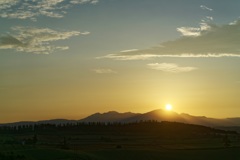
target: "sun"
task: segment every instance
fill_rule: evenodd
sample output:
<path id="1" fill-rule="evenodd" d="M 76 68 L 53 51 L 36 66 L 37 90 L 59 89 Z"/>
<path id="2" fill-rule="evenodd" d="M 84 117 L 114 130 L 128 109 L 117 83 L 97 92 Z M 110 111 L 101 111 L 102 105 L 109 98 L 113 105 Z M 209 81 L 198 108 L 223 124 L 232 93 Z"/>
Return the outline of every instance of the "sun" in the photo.
<path id="1" fill-rule="evenodd" d="M 171 104 L 167 104 L 166 103 L 165 108 L 167 111 L 171 111 L 172 109 L 172 105 Z"/>

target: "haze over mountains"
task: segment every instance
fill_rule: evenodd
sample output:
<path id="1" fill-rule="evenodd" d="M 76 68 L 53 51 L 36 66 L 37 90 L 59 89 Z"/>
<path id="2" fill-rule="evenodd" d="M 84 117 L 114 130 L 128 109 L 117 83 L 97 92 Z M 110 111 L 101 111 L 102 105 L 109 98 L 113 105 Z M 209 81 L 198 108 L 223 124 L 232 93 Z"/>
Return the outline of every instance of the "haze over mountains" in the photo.
<path id="1" fill-rule="evenodd" d="M 26 121 L 4 124 L 0 124 L 1 125 L 27 125 L 36 123 L 40 123 L 47 124 L 45 123 L 54 124 L 65 124 L 69 123 L 88 122 L 103 122 L 108 123 L 108 122 L 112 123 L 114 122 L 127 123 L 143 121 L 151 120 L 160 121 L 180 122 L 183 123 L 195 124 L 213 127 L 225 126 L 228 127 L 234 127 L 232 126 L 240 127 L 240 117 L 238 118 L 228 118 L 222 119 L 210 118 L 203 116 L 193 116 L 185 113 L 179 114 L 175 112 L 158 109 L 159 110 L 154 110 L 143 114 L 137 113 L 125 112 L 127 113 L 119 113 L 115 111 L 112 111 L 104 113 L 96 113 L 89 116 L 85 118 L 78 120 L 56 119 L 50 120 L 46 120 L 34 122 L 30 121 Z"/>

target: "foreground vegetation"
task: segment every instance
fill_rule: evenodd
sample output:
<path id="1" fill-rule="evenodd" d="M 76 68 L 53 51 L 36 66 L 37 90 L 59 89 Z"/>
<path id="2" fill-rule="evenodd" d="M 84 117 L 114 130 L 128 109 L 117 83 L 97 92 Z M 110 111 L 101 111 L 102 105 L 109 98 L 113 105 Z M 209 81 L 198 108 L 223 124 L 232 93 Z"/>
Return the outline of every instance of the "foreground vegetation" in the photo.
<path id="1" fill-rule="evenodd" d="M 0 160 L 63 160 L 86 159 L 95 159 L 97 160 L 112 159 L 165 159 L 191 160 L 196 159 L 226 159 L 237 160 L 240 156 L 240 138 L 237 132 L 220 130 L 203 126 L 186 124 L 173 122 L 162 122 L 149 121 L 145 122 L 131 123 L 126 124 L 118 123 L 84 123 L 59 125 L 47 124 L 41 124 L 18 126 L 6 126 L 0 127 Z"/>

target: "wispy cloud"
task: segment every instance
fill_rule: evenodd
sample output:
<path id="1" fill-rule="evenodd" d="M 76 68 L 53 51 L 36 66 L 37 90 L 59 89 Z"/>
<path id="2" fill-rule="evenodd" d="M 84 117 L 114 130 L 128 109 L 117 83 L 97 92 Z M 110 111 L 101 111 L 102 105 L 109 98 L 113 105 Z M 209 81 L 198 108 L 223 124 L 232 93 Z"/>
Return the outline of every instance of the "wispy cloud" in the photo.
<path id="1" fill-rule="evenodd" d="M 177 28 L 177 32 L 178 30 L 181 34 L 182 33 L 183 36 L 200 36 L 201 32 L 201 29 L 200 28 L 186 27 L 179 27 L 181 28 Z"/>
<path id="2" fill-rule="evenodd" d="M 127 50 L 123 50 L 119 52 L 124 53 L 131 52 L 138 51 L 138 49 L 131 49 Z"/>
<path id="3" fill-rule="evenodd" d="M 81 34 L 81 32 L 77 31 L 57 31 L 52 29 L 46 28 L 25 27 L 17 26 L 19 27 L 13 27 L 12 30 L 13 30 L 13 34 L 9 34 L 0 37 L 0 49 L 13 49 L 17 51 L 30 53 L 39 54 L 48 54 L 53 52 L 57 50 L 65 50 L 69 48 L 68 46 L 55 46 L 50 43 L 56 41 L 61 40 L 65 40 L 70 38 L 73 36 L 77 36 Z"/>
<path id="4" fill-rule="evenodd" d="M 206 16 L 206 19 L 212 21 L 213 21 L 213 17 L 209 16 Z"/>
<path id="5" fill-rule="evenodd" d="M 106 69 L 101 68 L 99 69 L 93 69 L 94 72 L 98 74 L 113 74 L 117 73 L 117 72 L 111 69 L 108 69 L 104 68 Z"/>
<path id="6" fill-rule="evenodd" d="M 148 68 L 161 71 L 165 72 L 178 73 L 184 72 L 188 72 L 198 69 L 194 67 L 181 67 L 176 64 L 172 63 L 150 63 L 149 65 L 148 63 Z"/>
<path id="7" fill-rule="evenodd" d="M 200 8 L 204 10 L 213 11 L 213 9 L 206 6 L 205 5 L 201 5 Z"/>
<path id="8" fill-rule="evenodd" d="M 89 35 L 91 33 L 87 31 L 85 32 L 81 32 L 81 35 Z"/>
<path id="9" fill-rule="evenodd" d="M 239 32 L 240 24 L 240 20 L 238 20 L 233 23 L 220 26 L 215 24 L 211 22 L 202 21 L 198 27 L 180 27 L 176 29 L 183 35 L 181 37 L 175 40 L 161 43 L 161 45 L 152 48 L 127 52 L 122 52 L 110 54 L 101 57 L 97 57 L 98 59 L 103 58 L 118 60 L 148 60 L 153 58 L 166 57 L 240 57 L 240 44 L 239 46 L 240 39 Z"/>
<path id="10" fill-rule="evenodd" d="M 139 55 L 139 52 L 133 52 L 133 54 L 121 54 L 123 53 L 109 54 L 104 56 L 98 57 L 95 58 L 98 59 L 105 59 L 103 58 L 118 60 L 147 60 L 158 57 L 158 55 L 154 54 L 142 54 L 140 53 Z M 129 52 L 124 52 L 127 53 Z"/>
<path id="11" fill-rule="evenodd" d="M 200 36 L 208 31 L 210 31 L 212 29 L 211 24 L 207 23 L 205 20 L 201 20 L 203 21 L 201 22 L 199 27 L 181 27 L 177 28 L 177 31 L 181 33 L 184 36 L 191 36 L 195 37 Z M 209 18 L 208 20 L 210 20 Z"/>
<path id="12" fill-rule="evenodd" d="M 104 59 L 104 58 L 116 60 L 150 60 L 156 58 L 170 57 L 175 58 L 212 58 L 229 57 L 240 57 L 240 55 L 228 53 L 216 54 L 210 54 L 212 53 L 206 54 L 194 54 L 190 53 L 180 54 L 173 55 L 169 54 L 164 54 L 160 55 L 156 54 L 144 54 L 134 53 L 137 55 L 127 55 L 115 54 L 111 54 L 104 56 L 100 57 L 96 57 L 96 59 Z"/>
<path id="13" fill-rule="evenodd" d="M 67 12 L 67 10 L 75 5 L 88 3 L 90 4 L 94 4 L 98 3 L 98 0 L 1 0 L 0 3 L 0 17 L 4 18 L 25 19 L 30 19 L 34 21 L 36 21 L 38 16 L 43 16 L 55 18 L 62 18 Z"/>
<path id="14" fill-rule="evenodd" d="M 79 4 L 88 3 L 95 4 L 99 2 L 99 0 L 71 0 L 70 3 L 75 4 Z"/>

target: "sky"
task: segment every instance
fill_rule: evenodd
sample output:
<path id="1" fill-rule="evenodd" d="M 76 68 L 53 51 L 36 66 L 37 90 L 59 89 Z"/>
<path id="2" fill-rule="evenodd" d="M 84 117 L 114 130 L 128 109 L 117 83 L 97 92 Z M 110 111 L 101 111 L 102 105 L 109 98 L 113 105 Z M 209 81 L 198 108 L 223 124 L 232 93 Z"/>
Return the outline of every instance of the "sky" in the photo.
<path id="1" fill-rule="evenodd" d="M 111 111 L 144 113 L 156 109 L 163 109 L 166 104 L 171 104 L 176 113 L 188 113 L 193 115 L 219 118 L 234 117 L 240 117 L 240 103 L 239 99 L 240 91 L 240 11 L 240 1 L 236 0 L 131 0 L 0 0 L 0 123 L 19 121 L 33 121 L 58 118 L 75 119 L 80 119 L 94 113 Z"/>

